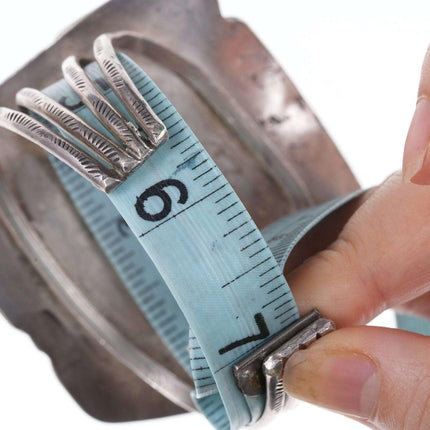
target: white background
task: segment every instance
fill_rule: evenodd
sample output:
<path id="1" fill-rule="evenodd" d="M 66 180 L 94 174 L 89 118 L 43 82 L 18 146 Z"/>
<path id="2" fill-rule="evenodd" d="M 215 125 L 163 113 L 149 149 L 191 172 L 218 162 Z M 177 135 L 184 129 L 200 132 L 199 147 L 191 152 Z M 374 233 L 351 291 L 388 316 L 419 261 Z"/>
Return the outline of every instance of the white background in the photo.
<path id="1" fill-rule="evenodd" d="M 400 168 L 404 140 L 414 107 L 421 63 L 430 38 L 430 3 L 426 1 L 363 0 L 359 2 L 306 0 L 298 1 L 268 0 L 219 0 L 223 15 L 237 17 L 246 22 L 274 55 L 298 87 L 334 140 L 364 188 L 379 183 L 391 172 Z M 169 429 L 173 426 L 192 428 L 210 428 L 200 416 L 193 414 L 173 418 L 126 424 L 109 424 L 98 422 L 82 412 L 55 377 L 48 358 L 34 347 L 28 336 L 13 328 L 0 315 L 0 429 L 99 429 Z M 70 3 L 46 0 L 0 2 L 0 83 L 54 40 L 58 33 L 78 19 L 104 2 L 99 0 L 75 0 Z M 361 425 L 347 419 L 315 407 L 302 404 L 292 412 L 278 418 L 268 428 L 311 429 L 364 429 Z M 385 314 L 374 323 L 388 325 L 393 323 L 392 314 Z"/>

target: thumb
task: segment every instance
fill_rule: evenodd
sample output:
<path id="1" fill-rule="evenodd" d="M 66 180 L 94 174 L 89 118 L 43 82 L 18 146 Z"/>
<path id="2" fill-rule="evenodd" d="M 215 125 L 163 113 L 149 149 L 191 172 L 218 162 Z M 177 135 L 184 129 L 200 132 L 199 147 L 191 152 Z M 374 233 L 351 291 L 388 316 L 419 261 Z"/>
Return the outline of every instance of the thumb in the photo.
<path id="1" fill-rule="evenodd" d="M 403 178 L 405 182 L 410 182 L 418 184 L 426 185 L 430 184 L 430 46 L 423 62 L 416 109 L 410 127 L 406 141 L 403 158 Z"/>
<path id="2" fill-rule="evenodd" d="M 374 327 L 355 327 L 341 329 L 320 339 L 306 350 L 298 351 L 287 361 L 284 371 L 284 386 L 287 392 L 294 397 L 340 412 L 374 428 L 388 430 L 422 430 L 430 428 L 430 359 L 429 355 L 430 341 L 428 337 L 393 329 Z"/>

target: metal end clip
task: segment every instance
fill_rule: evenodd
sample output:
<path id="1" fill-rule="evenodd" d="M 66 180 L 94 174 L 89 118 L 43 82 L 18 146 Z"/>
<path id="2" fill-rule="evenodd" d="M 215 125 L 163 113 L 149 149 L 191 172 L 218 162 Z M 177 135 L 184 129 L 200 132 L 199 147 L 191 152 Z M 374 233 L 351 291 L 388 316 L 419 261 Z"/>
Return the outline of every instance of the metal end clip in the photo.
<path id="1" fill-rule="evenodd" d="M 319 338 L 336 329 L 333 321 L 322 318 L 318 310 L 314 310 L 295 322 L 255 351 L 234 366 L 233 371 L 239 389 L 247 396 L 253 397 L 262 395 L 266 393 L 266 403 L 263 415 L 258 422 L 268 419 L 284 408 L 288 400 L 288 396 L 283 387 L 283 370 L 286 362 L 294 352 L 306 348 Z"/>
<path id="2" fill-rule="evenodd" d="M 20 90 L 16 96 L 17 104 L 45 120 L 48 125 L 25 113 L 2 107 L 0 109 L 0 125 L 30 140 L 57 157 L 84 177 L 100 190 L 107 193 L 125 180 L 129 174 L 142 164 L 153 152 L 156 148 L 168 139 L 168 133 L 165 126 L 141 95 L 115 53 L 112 43 L 112 36 L 104 33 L 94 41 L 94 56 L 108 83 L 115 92 L 133 119 L 134 124 L 124 118 L 118 111 L 97 88 L 87 75 L 74 55 L 67 58 L 62 65 L 64 79 L 92 113 L 114 137 L 116 141 L 101 133 L 86 123 L 78 116 L 38 90 L 27 88 Z M 63 136 L 58 131 L 63 131 Z"/>

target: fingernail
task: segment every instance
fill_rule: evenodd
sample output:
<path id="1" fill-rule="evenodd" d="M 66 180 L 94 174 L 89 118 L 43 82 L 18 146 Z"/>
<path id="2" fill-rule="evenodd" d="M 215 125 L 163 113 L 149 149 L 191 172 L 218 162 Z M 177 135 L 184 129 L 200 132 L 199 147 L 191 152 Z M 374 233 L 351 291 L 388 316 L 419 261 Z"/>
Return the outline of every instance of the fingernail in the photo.
<path id="1" fill-rule="evenodd" d="M 292 396 L 311 403 L 346 414 L 362 418 L 371 417 L 376 405 L 379 384 L 376 364 L 369 358 L 359 353 L 327 353 L 323 351 L 314 351 L 310 349 L 296 352 L 286 363 L 284 371 L 284 386 L 287 392 Z"/>
<path id="2" fill-rule="evenodd" d="M 403 181 L 424 185 L 430 184 L 430 146 L 430 101 L 422 97 L 418 103 L 413 117 L 411 123 L 406 140 L 403 158 Z"/>

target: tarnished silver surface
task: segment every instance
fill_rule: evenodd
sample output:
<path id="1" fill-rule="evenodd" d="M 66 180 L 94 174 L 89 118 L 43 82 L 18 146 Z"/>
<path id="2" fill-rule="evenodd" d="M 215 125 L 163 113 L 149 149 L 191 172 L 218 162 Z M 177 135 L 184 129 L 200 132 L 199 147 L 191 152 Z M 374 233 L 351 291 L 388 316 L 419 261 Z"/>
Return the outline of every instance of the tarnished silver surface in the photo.
<path id="1" fill-rule="evenodd" d="M 235 189 L 260 228 L 299 208 L 322 202 L 354 190 L 359 186 L 331 140 L 280 66 L 243 23 L 221 17 L 215 0 L 113 0 L 81 21 L 63 35 L 58 41 L 0 86 L 0 105 L 14 108 L 16 92 L 25 86 L 43 88 L 61 78 L 61 60 L 73 54 L 80 58 L 91 58 L 92 42 L 100 33 L 126 32 L 114 46 L 131 57 L 150 75 L 181 113 Z M 0 307 L 11 323 L 30 334 L 37 345 L 49 355 L 60 379 L 79 404 L 91 415 L 107 421 L 126 421 L 175 414 L 183 410 L 151 388 L 132 366 L 112 353 L 83 323 L 67 302 L 61 299 L 52 278 L 43 273 L 43 265 L 51 258 L 67 273 L 69 280 L 104 318 L 138 349 L 189 384 L 189 379 L 159 340 L 129 295 L 83 223 L 58 180 L 43 151 L 8 131 L 0 130 L 0 169 L 2 173 L 0 195 L 7 193 L 7 198 L 0 198 Z M 27 228 L 45 245 L 43 261 L 25 239 Z M 21 211 L 21 223 L 10 222 L 9 197 Z"/>
<path id="2" fill-rule="evenodd" d="M 135 346 L 106 319 L 82 293 L 70 279 L 66 272 L 58 263 L 28 223 L 25 216 L 17 205 L 15 200 L 6 187 L 0 190 L 1 207 L 7 211 L 4 215 L 12 229 L 21 231 L 22 235 L 14 237 L 18 244 L 25 250 L 27 255 L 44 279 L 54 288 L 57 296 L 88 332 L 115 357 L 122 362 L 151 387 L 179 406 L 188 411 L 194 411 L 195 407 L 191 397 L 190 386 L 179 379 L 168 369 L 153 360 Z M 4 187 L 0 176 L 0 187 Z"/>

